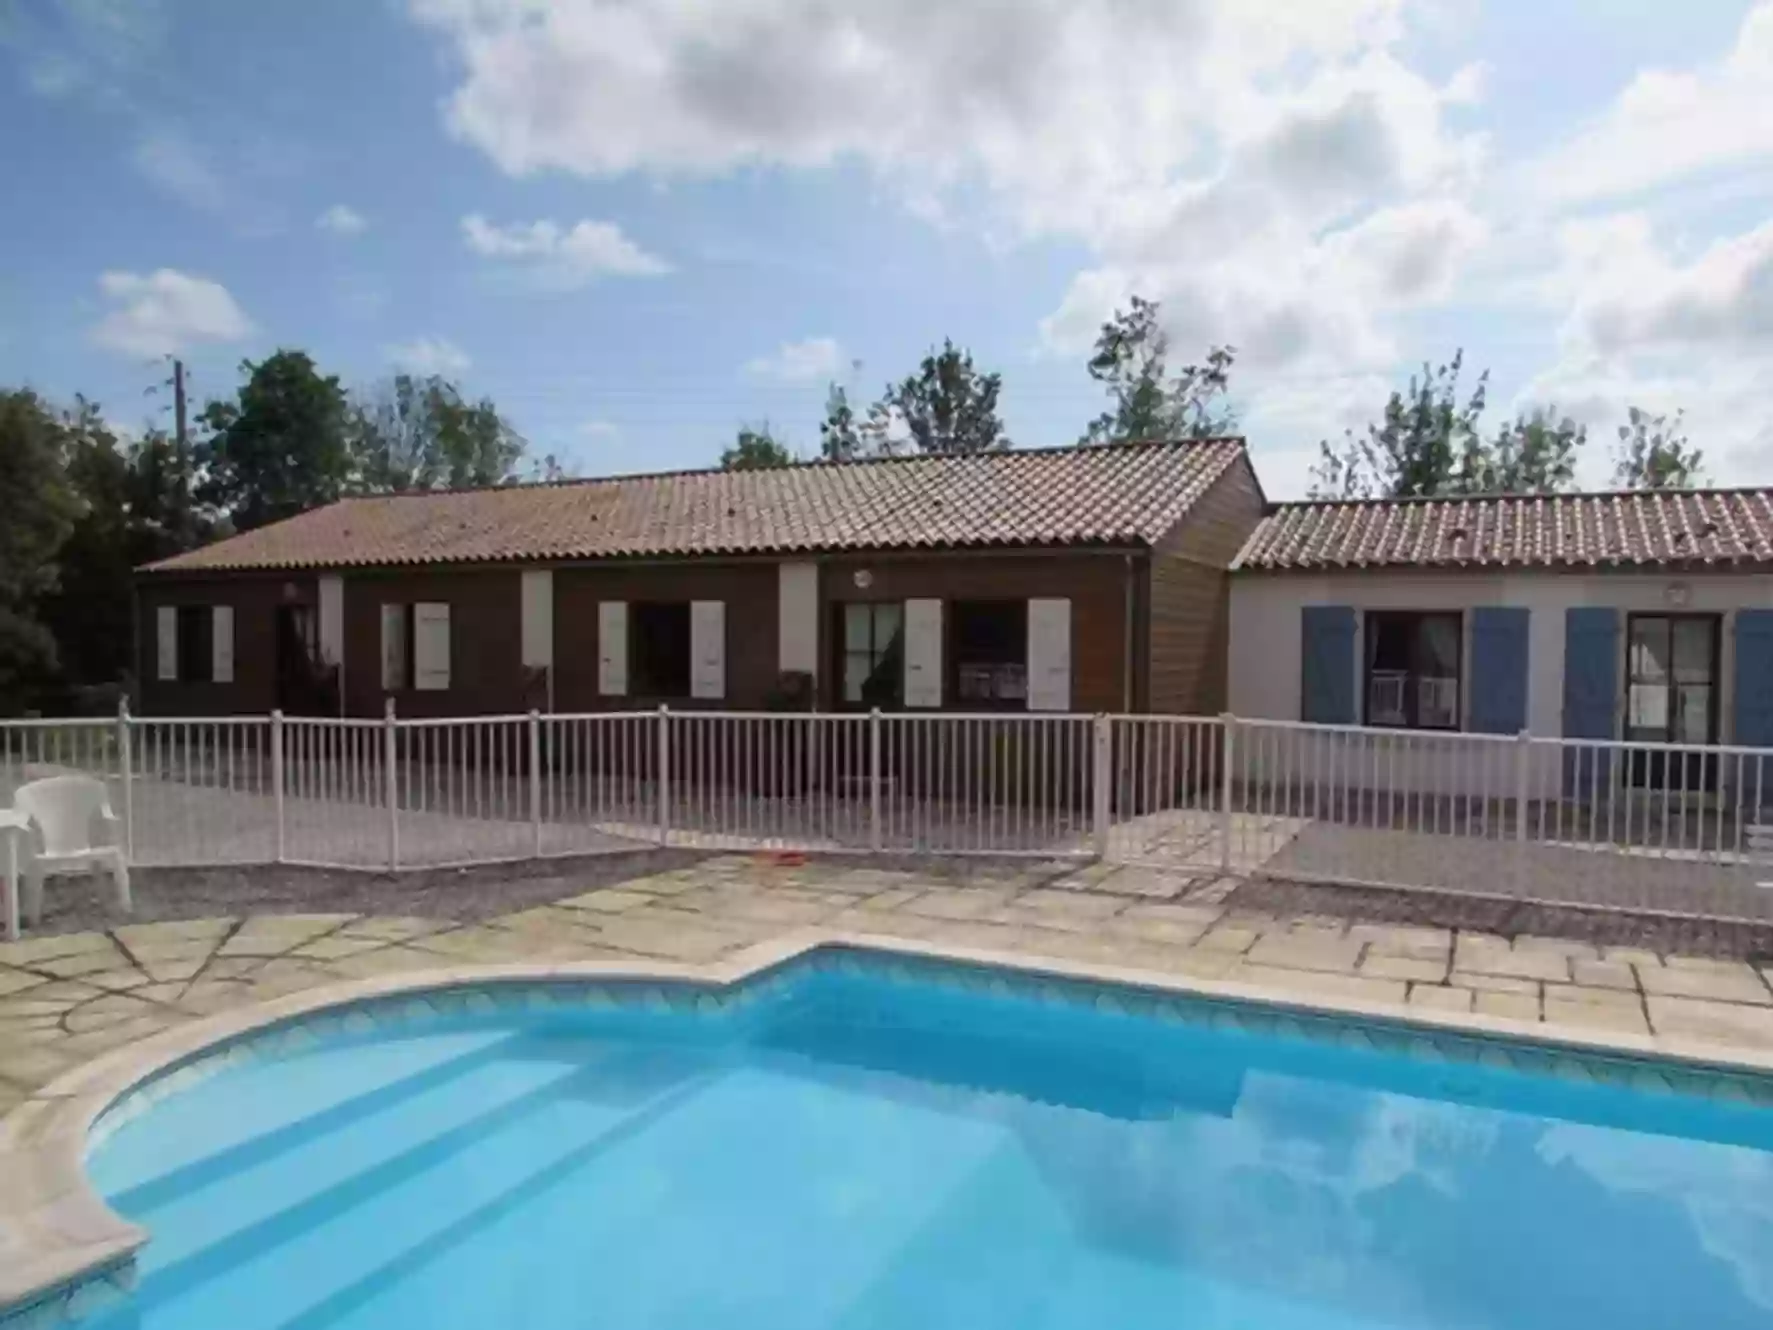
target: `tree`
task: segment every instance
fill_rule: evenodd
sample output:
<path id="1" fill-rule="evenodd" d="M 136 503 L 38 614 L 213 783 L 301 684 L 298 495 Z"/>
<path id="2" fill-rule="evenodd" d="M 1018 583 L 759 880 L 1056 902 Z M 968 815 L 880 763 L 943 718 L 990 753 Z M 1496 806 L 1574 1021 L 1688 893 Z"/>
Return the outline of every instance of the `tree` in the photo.
<path id="1" fill-rule="evenodd" d="M 896 385 L 889 384 L 876 410 L 883 422 L 886 411 L 899 414 L 920 452 L 969 453 L 1001 449 L 1010 445 L 996 411 L 1002 375 L 978 373 L 970 354 L 955 347 L 951 340 L 945 340 L 942 350 L 927 354 L 917 371 Z"/>
<path id="2" fill-rule="evenodd" d="M 1487 372 L 1479 376 L 1477 386 L 1462 406 L 1458 399 L 1463 352 L 1456 352 L 1451 361 L 1435 369 L 1424 363 L 1421 379 L 1412 376 L 1406 393 L 1392 392 L 1380 422 L 1368 426 L 1363 436 L 1349 429 L 1340 447 L 1321 442 L 1319 463 L 1312 469 L 1312 498 L 1388 497 L 1398 498 L 1481 492 L 1488 469 L 1488 455 L 1478 432 L 1487 390 Z"/>
<path id="3" fill-rule="evenodd" d="M 723 452 L 721 460 L 722 468 L 728 470 L 748 470 L 774 468 L 792 464 L 796 459 L 786 446 L 774 437 L 767 422 L 755 427 L 746 426 L 739 429 L 735 443 Z"/>
<path id="4" fill-rule="evenodd" d="M 1573 484 L 1577 454 L 1586 442 L 1586 429 L 1568 417 L 1557 417 L 1554 408 L 1538 409 L 1503 426 L 1476 467 L 1468 466 L 1468 479 L 1476 485 L 1470 492 L 1509 493 L 1548 493 L 1569 489 Z"/>
<path id="5" fill-rule="evenodd" d="M 1091 377 L 1105 386 L 1114 406 L 1091 422 L 1080 442 L 1088 444 L 1141 440 L 1219 437 L 1236 431 L 1236 414 L 1224 401 L 1236 352 L 1231 346 L 1210 347 L 1204 364 L 1188 364 L 1171 377 L 1168 369 L 1169 339 L 1160 322 L 1161 304 L 1134 295 L 1127 310 L 1119 310 L 1101 328 L 1087 369 Z"/>
<path id="6" fill-rule="evenodd" d="M 845 388 L 832 381 L 828 387 L 825 418 L 820 425 L 821 456 L 824 460 L 839 462 L 855 460 L 864 455 L 865 445 Z"/>
<path id="7" fill-rule="evenodd" d="M 527 443 L 499 414 L 490 397 L 468 402 L 457 385 L 437 375 L 424 378 L 400 374 L 355 397 L 351 404 L 349 431 L 354 485 L 367 491 L 382 492 L 501 485 L 518 481 Z M 544 460 L 545 478 L 555 478 L 560 470 L 551 457 Z"/>
<path id="8" fill-rule="evenodd" d="M 56 578 L 55 556 L 75 520 L 75 502 L 65 479 L 66 427 L 51 409 L 29 389 L 0 393 L 0 712 L 23 708 L 56 668 L 55 641 L 39 617 L 40 600 L 54 589 Z"/>
<path id="9" fill-rule="evenodd" d="M 234 402 L 211 401 L 200 420 L 212 433 L 199 450 L 200 496 L 227 514 L 236 530 L 245 531 L 333 501 L 346 489 L 351 473 L 348 402 L 336 376 L 322 376 L 307 353 L 281 349 L 259 363 L 243 362 L 245 380 Z"/>
<path id="10" fill-rule="evenodd" d="M 1628 409 L 1628 423 L 1618 428 L 1619 443 L 1614 452 L 1614 484 L 1623 489 L 1657 489 L 1688 488 L 1703 481 L 1703 452 L 1692 447 L 1683 430 L 1684 411 L 1677 411 L 1673 416 L 1649 414 L 1634 405 Z"/>

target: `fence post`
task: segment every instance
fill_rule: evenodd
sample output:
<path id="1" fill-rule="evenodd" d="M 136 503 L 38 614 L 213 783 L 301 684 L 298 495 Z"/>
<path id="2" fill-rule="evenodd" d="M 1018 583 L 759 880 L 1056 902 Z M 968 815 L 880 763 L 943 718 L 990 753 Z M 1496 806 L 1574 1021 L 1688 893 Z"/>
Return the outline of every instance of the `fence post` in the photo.
<path id="1" fill-rule="evenodd" d="M 1236 753 L 1236 717 L 1230 713 L 1222 713 L 1220 717 L 1222 736 L 1219 823 L 1220 851 L 1220 871 L 1227 874 L 1231 872 L 1234 817 L 1234 773 Z"/>
<path id="2" fill-rule="evenodd" d="M 274 813 L 274 862 L 283 863 L 286 855 L 285 800 L 284 719 L 281 709 L 274 709 L 270 716 L 270 756 Z"/>
<path id="3" fill-rule="evenodd" d="M 872 853 L 880 852 L 883 845 L 882 810 L 882 791 L 881 712 L 877 706 L 870 710 L 868 733 L 869 757 L 869 783 L 870 817 L 869 848 Z"/>
<path id="4" fill-rule="evenodd" d="M 131 743 L 131 721 L 127 696 L 119 699 L 116 734 L 123 813 L 123 847 L 126 860 L 134 862 L 134 850 L 133 781 Z"/>
<path id="5" fill-rule="evenodd" d="M 1515 826 L 1516 851 L 1514 858 L 1515 887 L 1517 896 L 1525 890 L 1526 864 L 1526 851 L 1529 838 L 1529 813 L 1531 740 L 1528 731 L 1524 728 L 1518 732 L 1515 748 Z"/>
<path id="6" fill-rule="evenodd" d="M 528 714 L 528 728 L 529 797 L 533 840 L 533 852 L 535 857 L 541 857 L 543 850 L 543 835 L 540 724 L 539 712 L 532 708 Z"/>
<path id="7" fill-rule="evenodd" d="M 385 701 L 383 735 L 385 796 L 388 812 L 388 866 L 391 872 L 399 867 L 397 750 L 398 725 L 394 698 L 389 696 Z"/>
<path id="8" fill-rule="evenodd" d="M 658 827 L 658 842 L 660 846 L 668 846 L 670 833 L 669 800 L 670 759 L 669 746 L 669 710 L 664 704 L 658 710 L 656 766 L 658 781 L 657 817 Z"/>
<path id="9" fill-rule="evenodd" d="M 1112 723 L 1108 715 L 1098 714 L 1092 718 L 1092 752 L 1091 773 L 1092 819 L 1095 859 L 1104 860 L 1108 855 L 1111 818 Z"/>

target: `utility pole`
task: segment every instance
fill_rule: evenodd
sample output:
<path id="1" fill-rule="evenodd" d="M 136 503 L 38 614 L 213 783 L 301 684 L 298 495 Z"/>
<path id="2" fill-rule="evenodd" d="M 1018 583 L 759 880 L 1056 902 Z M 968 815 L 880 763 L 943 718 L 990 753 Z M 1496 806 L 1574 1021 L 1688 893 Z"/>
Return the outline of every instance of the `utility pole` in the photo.
<path id="1" fill-rule="evenodd" d="M 185 367 L 181 359 L 174 357 L 172 383 L 174 395 L 175 433 L 175 451 L 177 470 L 177 507 L 178 535 L 181 548 L 189 548 L 194 542 L 194 526 L 192 504 L 192 461 L 188 433 Z"/>

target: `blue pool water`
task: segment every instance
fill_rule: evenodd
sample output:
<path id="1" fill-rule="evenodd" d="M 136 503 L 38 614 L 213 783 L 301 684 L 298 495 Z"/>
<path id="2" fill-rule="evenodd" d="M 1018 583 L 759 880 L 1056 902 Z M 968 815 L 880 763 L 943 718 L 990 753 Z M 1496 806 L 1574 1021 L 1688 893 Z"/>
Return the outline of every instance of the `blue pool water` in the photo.
<path id="1" fill-rule="evenodd" d="M 794 968 L 743 1009 L 708 1012 L 652 1004 L 540 1012 L 516 1007 L 323 1037 L 310 1048 L 228 1067 L 117 1128 L 93 1152 L 91 1174 L 115 1208 L 152 1229 L 135 1294 L 85 1324 L 95 1330 L 668 1328 L 803 1330 L 1178 1327 L 1276 1330 L 1768 1327 L 1773 1311 L 1773 1111 L 1686 1093 L 1650 1093 L 1518 1070 L 1503 1053 L 1479 1061 L 1414 1059 L 1307 1032 L 1249 1034 L 1204 1010 L 1166 1022 L 1026 985 L 988 992 L 936 969 L 912 980 L 868 962 Z"/>

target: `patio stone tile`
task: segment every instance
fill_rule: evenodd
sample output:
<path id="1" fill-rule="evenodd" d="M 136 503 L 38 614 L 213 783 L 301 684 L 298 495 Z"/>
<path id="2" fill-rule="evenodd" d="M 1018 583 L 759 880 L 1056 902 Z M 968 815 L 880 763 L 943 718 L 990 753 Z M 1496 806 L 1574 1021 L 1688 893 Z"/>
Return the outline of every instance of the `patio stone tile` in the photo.
<path id="1" fill-rule="evenodd" d="M 1756 970 L 1745 963 L 1714 962 L 1703 967 L 1693 965 L 1641 966 L 1636 968 L 1643 991 L 1647 994 L 1773 1006 L 1773 993 Z"/>
<path id="2" fill-rule="evenodd" d="M 176 981 L 168 983 L 150 984 L 131 991 L 129 995 L 143 1001 L 171 1004 L 176 1003 L 190 986 L 187 982 Z"/>
<path id="3" fill-rule="evenodd" d="M 154 983 L 164 983 L 193 980 L 205 967 L 205 958 L 192 958 L 146 963 L 142 968 Z"/>
<path id="4" fill-rule="evenodd" d="M 1543 1019 L 1549 1024 L 1562 1024 L 1589 1029 L 1615 1030 L 1639 1034 L 1650 1033 L 1642 1001 L 1636 993 L 1547 984 L 1543 993 Z"/>
<path id="5" fill-rule="evenodd" d="M 58 1046 L 59 1050 L 81 1059 L 93 1057 L 110 1050 L 155 1035 L 189 1018 L 176 1013 L 156 1012 L 151 1014 L 114 1023 L 69 1036 Z"/>
<path id="6" fill-rule="evenodd" d="M 1595 988 L 1637 991 L 1636 975 L 1631 965 L 1621 960 L 1578 960 L 1573 961 L 1574 980 L 1577 984 Z"/>
<path id="7" fill-rule="evenodd" d="M 1422 959 L 1446 958 L 1452 950 L 1452 932 L 1447 929 L 1403 925 L 1355 924 L 1347 930 L 1349 938 L 1366 944 L 1371 954 Z"/>
<path id="8" fill-rule="evenodd" d="M 219 953 L 224 956 L 258 955 L 263 956 L 280 955 L 317 937 L 334 931 L 358 917 L 350 914 L 320 915 L 255 916 L 249 919 L 221 947 Z"/>
<path id="9" fill-rule="evenodd" d="M 4 1066 L 7 1079 L 13 1083 L 34 1088 L 46 1084 L 74 1066 L 81 1060 L 79 1055 L 63 1050 L 68 1040 L 66 1036 L 52 1045 L 22 1042 L 0 1042 L 0 1066 Z"/>
<path id="10" fill-rule="evenodd" d="M 1264 934 L 1253 928 L 1230 926 L 1222 923 L 1210 928 L 1194 945 L 1194 950 L 1218 951 L 1236 954 L 1246 953 Z"/>
<path id="11" fill-rule="evenodd" d="M 1204 928 L 1210 927 L 1222 919 L 1226 912 L 1216 905 L 1181 903 L 1140 903 L 1127 906 L 1116 919 L 1131 924 L 1147 922 L 1163 922 L 1181 925 L 1197 924 Z"/>
<path id="12" fill-rule="evenodd" d="M 371 978 L 386 974 L 438 969 L 450 965 L 453 961 L 437 953 L 420 951 L 396 943 L 375 951 L 329 960 L 326 968 L 343 979 Z"/>
<path id="13" fill-rule="evenodd" d="M 1773 1042 L 1773 1008 L 1692 998 L 1650 994 L 1644 998 L 1651 1026 L 1657 1035 L 1693 1038 L 1723 1042 L 1766 1046 Z"/>
<path id="14" fill-rule="evenodd" d="M 1401 980 L 1377 979 L 1351 974 L 1287 968 L 1253 963 L 1246 960 L 1227 971 L 1224 977 L 1229 980 L 1309 996 L 1354 999 L 1379 1003 L 1405 1004 L 1408 986 Z"/>
<path id="15" fill-rule="evenodd" d="M 28 1096 L 28 1091 L 21 1087 L 17 1087 L 6 1081 L 0 1079 L 0 1117 L 2 1117 L 14 1107 L 25 1100 Z"/>
<path id="16" fill-rule="evenodd" d="M 1585 941 L 1564 938 L 1533 935 L 1522 935 L 1515 938 L 1513 945 L 1516 952 L 1541 952 L 1564 957 L 1572 961 L 1599 959 L 1599 951 L 1594 945 Z"/>
<path id="17" fill-rule="evenodd" d="M 898 910 L 923 894 L 923 889 L 915 887 L 892 887 L 872 894 L 858 901 L 858 907 L 865 910 L 882 912 Z"/>
<path id="18" fill-rule="evenodd" d="M 42 976 L 17 970 L 0 969 L 0 998 L 27 990 L 40 985 L 46 981 Z"/>
<path id="19" fill-rule="evenodd" d="M 244 978 L 257 971 L 267 963 L 269 958 L 256 956 L 244 956 L 240 957 L 215 957 L 199 972 L 203 980 Z"/>
<path id="20" fill-rule="evenodd" d="M 175 1004 L 179 1010 L 197 1016 L 206 1016 L 240 1008 L 255 1001 L 250 984 L 243 980 L 204 979 L 190 985 Z"/>
<path id="21" fill-rule="evenodd" d="M 1008 892 L 939 887 L 926 891 L 900 908 L 906 912 L 937 918 L 960 920 L 979 919 L 1007 905 L 1011 898 Z"/>
<path id="22" fill-rule="evenodd" d="M 390 942 L 402 941 L 455 927 L 454 921 L 417 917 L 395 916 L 367 916 L 353 920 L 342 928 L 336 936 L 374 939 Z"/>
<path id="23" fill-rule="evenodd" d="M 64 1026 L 71 1033 L 80 1033 L 151 1013 L 154 1009 L 150 1004 L 128 994 L 113 994 L 87 1002 L 70 1010 L 64 1018 Z"/>
<path id="24" fill-rule="evenodd" d="M 112 992 L 131 991 L 150 984 L 152 980 L 148 974 L 132 966 L 128 969 L 100 972 L 81 976 L 81 981 Z"/>
<path id="25" fill-rule="evenodd" d="M 1464 1013 L 1472 1010 L 1475 995 L 1471 990 L 1442 986 L 1433 983 L 1413 982 L 1409 986 L 1407 1002 L 1410 1007 Z"/>
<path id="26" fill-rule="evenodd" d="M 717 914 L 723 919 L 737 919 L 751 922 L 796 925 L 810 924 L 829 918 L 844 907 L 829 900 L 806 900 L 767 895 L 758 895 L 732 901 Z"/>
<path id="27" fill-rule="evenodd" d="M 0 1014 L 26 1014 L 25 1008 L 63 1010 L 82 1002 L 102 995 L 106 991 L 78 980 L 52 980 L 8 999 L 0 1000 Z"/>
<path id="28" fill-rule="evenodd" d="M 584 909 L 599 912 L 617 912 L 654 902 L 655 898 L 645 892 L 606 887 L 556 902 L 560 906 Z"/>
<path id="29" fill-rule="evenodd" d="M 112 946 L 110 938 L 102 932 L 84 932 L 43 937 L 25 938 L 18 941 L 0 943 L 0 965 L 19 966 L 33 965 L 38 961 L 73 955 L 80 952 L 108 949 Z"/>
<path id="30" fill-rule="evenodd" d="M 1490 991 L 1479 990 L 1474 992 L 1473 1010 L 1478 1014 L 1534 1022 L 1540 1020 L 1540 1000 L 1537 993 Z"/>
<path id="31" fill-rule="evenodd" d="M 215 954 L 220 938 L 199 939 L 142 944 L 128 949 L 136 964 L 140 966 L 196 960 L 201 961 Z"/>
<path id="32" fill-rule="evenodd" d="M 1101 926 L 1108 932 L 1138 942 L 1146 942 L 1190 949 L 1211 926 L 1206 922 L 1177 922 L 1164 919 L 1128 919 L 1123 915 L 1110 918 Z"/>
<path id="33" fill-rule="evenodd" d="M 89 973 L 130 968 L 132 963 L 125 955 L 107 940 L 107 945 L 67 956 L 42 959 L 32 963 L 32 969 L 61 978 L 76 978 Z"/>
<path id="34" fill-rule="evenodd" d="M 1142 898 L 1175 899 L 1199 882 L 1198 875 L 1149 869 L 1124 868 L 1103 878 L 1092 889 L 1109 894 Z"/>
<path id="35" fill-rule="evenodd" d="M 1378 978 L 1401 979 L 1412 981 L 1413 987 L 1420 985 L 1440 985 L 1448 978 L 1448 965 L 1445 955 L 1437 958 L 1369 952 L 1361 960 L 1357 973 Z"/>
<path id="36" fill-rule="evenodd" d="M 692 962 L 717 960 L 750 940 L 729 930 L 698 926 L 692 921 L 679 925 L 627 915 L 616 915 L 607 920 L 596 936 L 598 943 L 624 952 Z"/>
<path id="37" fill-rule="evenodd" d="M 1126 900 L 1114 896 L 1076 893 L 1045 888 L 1029 889 L 1012 899 L 1011 904 L 1018 911 L 1064 918 L 1100 921 L 1117 914 L 1127 906 Z"/>
<path id="38" fill-rule="evenodd" d="M 235 922 L 233 918 L 204 918 L 191 920 L 168 921 L 145 924 L 121 925 L 111 930 L 113 936 L 133 953 L 140 954 L 138 948 L 154 948 L 159 946 L 201 942 L 206 939 L 217 942 L 231 930 Z"/>
<path id="39" fill-rule="evenodd" d="M 1473 973 L 1455 968 L 1449 977 L 1448 983 L 1476 991 L 1533 995 L 1536 999 L 1541 987 L 1538 981 L 1518 977 Z"/>
<path id="40" fill-rule="evenodd" d="M 1619 947 L 1605 946 L 1600 949 L 1602 961 L 1615 962 L 1632 965 L 1642 965 L 1661 966 L 1662 957 L 1656 952 L 1636 947 Z"/>
<path id="41" fill-rule="evenodd" d="M 1518 950 L 1508 945 L 1506 941 L 1462 933 L 1455 942 L 1454 968 L 1467 972 L 1528 979 L 1567 982 L 1571 979 L 1570 960 L 1560 952 L 1530 949 Z"/>
<path id="42" fill-rule="evenodd" d="M 342 936 L 335 934 L 321 937 L 298 948 L 289 955 L 324 960 L 334 960 L 384 948 L 390 944 L 381 939 Z"/>
<path id="43" fill-rule="evenodd" d="M 1247 953 L 1247 960 L 1253 964 L 1342 973 L 1353 973 L 1363 945 L 1344 937 L 1327 937 L 1321 934 L 1268 933 L 1257 940 Z"/>

